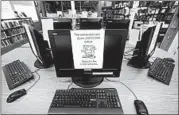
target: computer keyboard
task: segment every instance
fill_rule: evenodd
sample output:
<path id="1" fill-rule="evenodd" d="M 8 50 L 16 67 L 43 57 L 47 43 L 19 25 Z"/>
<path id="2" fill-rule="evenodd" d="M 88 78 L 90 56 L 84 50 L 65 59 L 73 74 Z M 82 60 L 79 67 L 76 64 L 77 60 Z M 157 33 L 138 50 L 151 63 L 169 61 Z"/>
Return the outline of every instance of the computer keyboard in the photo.
<path id="1" fill-rule="evenodd" d="M 66 113 L 71 114 L 71 112 L 77 114 L 85 114 L 89 112 L 97 114 L 95 113 L 107 114 L 105 113 L 111 114 L 118 113 L 123 113 L 119 98 L 117 92 L 117 90 L 113 88 L 95 88 L 87 89 L 73 88 L 69 90 L 56 90 L 56 92 L 49 110 L 49 113 Z"/>
<path id="2" fill-rule="evenodd" d="M 164 59 L 158 58 L 157 57 L 149 69 L 148 73 L 148 77 L 149 76 L 162 82 L 168 85 L 169 85 L 172 75 L 175 65 L 171 62 L 168 61 Z"/>
<path id="3" fill-rule="evenodd" d="M 13 89 L 18 86 L 24 83 L 33 78 L 33 74 L 32 73 L 28 68 L 23 62 L 20 62 L 20 60 L 15 60 L 17 61 L 13 61 L 13 62 L 8 64 L 4 66 L 3 65 L 3 70 L 8 86 L 10 90 Z"/>

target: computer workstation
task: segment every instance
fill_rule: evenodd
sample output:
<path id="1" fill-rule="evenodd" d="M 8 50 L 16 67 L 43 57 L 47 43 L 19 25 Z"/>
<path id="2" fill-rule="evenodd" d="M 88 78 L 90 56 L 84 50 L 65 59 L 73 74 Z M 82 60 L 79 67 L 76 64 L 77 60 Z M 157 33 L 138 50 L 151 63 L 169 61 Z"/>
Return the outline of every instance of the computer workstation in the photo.
<path id="1" fill-rule="evenodd" d="M 62 77 L 72 77 L 75 84 L 79 85 L 80 86 L 87 87 L 87 84 L 91 85 L 89 81 L 91 80 L 92 85 L 93 86 L 99 85 L 99 83 L 101 83 L 103 78 L 101 78 L 101 76 L 108 77 L 119 77 L 122 64 L 123 55 L 125 43 L 125 40 L 127 36 L 127 30 L 105 30 L 104 50 L 103 67 L 104 68 L 98 69 L 87 69 L 80 69 L 82 70 L 75 69 L 72 61 L 74 61 L 72 58 L 72 47 L 71 43 L 70 30 L 52 30 L 50 35 L 51 37 L 51 41 L 52 51 L 54 58 L 56 72 L 57 76 Z M 55 103 L 52 103 L 51 108 L 50 106 L 49 112 L 56 113 L 58 113 L 60 109 L 50 109 L 59 105 L 52 105 Z M 96 105 L 102 108 L 105 108 L 106 103 L 105 102 L 101 104 L 100 102 L 104 102 L 102 100 L 98 103 L 102 105 Z M 120 104 L 120 108 L 116 111 L 114 112 L 122 113 L 122 104 Z M 81 106 L 79 109 L 74 109 L 70 112 L 79 112 L 79 110 L 83 111 Z M 83 91 L 90 92 L 91 90 L 95 92 L 95 88 L 94 87 L 94 91 L 93 88 L 90 90 L 83 90 Z M 75 89 L 74 92 L 78 91 L 82 91 L 80 89 Z M 93 79 L 92 81 L 91 78 L 94 77 L 96 82 L 95 84 Z M 66 108 L 66 113 L 67 113 L 71 110 L 68 108 L 67 110 Z M 100 91 L 104 92 L 104 90 L 100 89 Z M 107 111 L 112 113 L 112 108 L 111 111 Z M 65 111 L 65 109 L 61 109 L 61 110 Z M 103 111 L 98 111 L 99 113 Z M 62 56 L 61 52 L 62 53 L 64 54 Z M 79 83 L 78 79 L 79 80 L 81 81 Z M 86 78 L 88 79 L 84 79 L 84 77 Z M 68 91 L 70 90 L 66 90 L 64 91 Z M 67 94 L 70 92 L 66 92 Z M 120 102 L 119 100 L 116 102 Z M 137 105 L 135 101 L 136 107 Z M 119 47 L 116 46 L 121 46 Z M 121 52 L 119 53 L 116 52 Z M 100 73 L 105 73 L 103 74 Z M 113 108 L 116 106 L 112 107 Z"/>

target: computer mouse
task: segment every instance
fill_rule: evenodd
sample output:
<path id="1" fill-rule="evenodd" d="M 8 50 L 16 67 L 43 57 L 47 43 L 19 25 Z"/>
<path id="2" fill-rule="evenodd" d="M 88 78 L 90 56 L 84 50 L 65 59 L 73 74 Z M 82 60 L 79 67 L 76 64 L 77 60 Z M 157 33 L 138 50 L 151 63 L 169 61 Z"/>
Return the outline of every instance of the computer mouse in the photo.
<path id="1" fill-rule="evenodd" d="M 143 101 L 139 100 L 135 100 L 134 103 L 136 109 L 137 115 L 148 115 L 148 111 Z"/>
<path id="2" fill-rule="evenodd" d="M 7 103 L 10 103 L 21 97 L 26 94 L 26 90 L 25 89 L 22 89 L 18 90 L 8 96 L 7 101 Z"/>
<path id="3" fill-rule="evenodd" d="M 175 60 L 171 58 L 163 58 L 166 60 L 173 63 L 175 62 Z"/>

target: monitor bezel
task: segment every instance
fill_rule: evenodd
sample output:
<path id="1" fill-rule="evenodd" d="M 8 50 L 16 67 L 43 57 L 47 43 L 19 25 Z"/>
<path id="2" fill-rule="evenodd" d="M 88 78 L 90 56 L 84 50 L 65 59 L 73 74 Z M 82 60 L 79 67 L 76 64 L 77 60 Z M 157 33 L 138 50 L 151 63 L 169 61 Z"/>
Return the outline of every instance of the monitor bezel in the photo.
<path id="1" fill-rule="evenodd" d="M 102 27 L 102 18 L 79 18 L 80 28 L 80 30 L 85 29 L 86 31 L 86 29 L 101 29 Z M 82 27 L 83 22 L 84 24 L 83 20 L 87 20 L 87 22 L 85 22 L 85 23 L 89 22 L 87 23 L 93 23 L 91 22 L 96 23 L 98 23 L 99 28 L 94 27 L 92 28 L 91 27 L 90 25 L 90 28 L 87 27 L 83 25 Z M 100 26 L 99 27 L 99 25 L 100 25 Z"/>
<path id="2" fill-rule="evenodd" d="M 55 30 L 48 30 L 49 37 L 50 41 L 50 43 L 52 50 L 53 59 L 55 67 L 57 77 L 82 77 L 87 75 L 88 76 L 90 75 L 92 77 L 120 77 L 120 74 L 122 66 L 123 56 L 126 40 L 128 36 L 128 30 L 126 29 L 107 29 L 104 31 L 110 31 L 109 33 L 111 34 L 112 32 L 112 34 L 122 36 L 121 46 L 120 50 L 121 48 L 120 54 L 121 60 L 121 64 L 120 62 L 119 68 L 109 69 L 88 69 L 90 70 L 82 69 L 61 69 L 57 67 L 55 62 L 57 62 L 56 53 L 55 39 L 53 35 L 53 34 L 58 35 L 60 33 L 65 33 L 61 31 L 67 31 L 65 32 L 72 30 L 70 29 L 57 29 Z M 93 73 L 91 72 L 113 72 L 113 74 L 112 75 L 108 74 L 104 75 L 92 75 Z M 95 29 L 98 30 L 100 29 Z M 104 32 L 107 33 L 108 33 L 108 32 Z M 86 30 L 85 28 L 84 30 Z M 124 34 L 121 34 L 122 33 Z"/>
<path id="3" fill-rule="evenodd" d="M 155 26 L 152 26 L 148 28 L 147 29 L 142 35 L 141 44 L 140 49 L 141 47 L 142 53 L 141 55 L 147 56 L 151 53 L 148 52 L 152 41 L 153 39 L 154 33 L 156 28 L 156 24 Z M 148 33 L 150 34 L 146 39 L 146 37 Z M 146 47 L 143 46 L 147 45 L 146 46 Z M 156 39 L 156 41 L 155 44 L 157 41 Z"/>
<path id="4" fill-rule="evenodd" d="M 29 32 L 31 36 L 32 37 L 28 37 L 28 41 L 30 45 L 32 51 L 36 57 L 38 61 L 41 61 L 39 62 L 43 64 L 43 58 L 40 51 L 39 44 L 37 42 L 37 38 L 34 32 L 34 28 L 28 25 L 24 25 L 26 26 L 26 30 L 27 28 Z"/>
<path id="5" fill-rule="evenodd" d="M 55 23 L 59 23 L 63 24 L 66 23 L 67 25 L 67 23 L 71 25 L 70 27 L 66 26 L 69 27 L 66 29 L 72 29 L 72 19 L 70 18 L 54 18 L 53 21 L 53 27 L 55 30 Z M 57 28 L 60 29 L 64 29 L 62 28 Z"/>

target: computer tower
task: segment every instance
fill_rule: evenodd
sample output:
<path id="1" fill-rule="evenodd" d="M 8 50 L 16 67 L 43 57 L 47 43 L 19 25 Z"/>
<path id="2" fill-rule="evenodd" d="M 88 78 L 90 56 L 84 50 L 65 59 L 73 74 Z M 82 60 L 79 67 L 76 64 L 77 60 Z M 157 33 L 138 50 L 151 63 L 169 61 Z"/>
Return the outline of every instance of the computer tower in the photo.
<path id="1" fill-rule="evenodd" d="M 131 59 L 128 61 L 127 65 L 130 66 L 137 68 L 140 68 L 145 69 L 150 67 L 150 64 L 149 59 L 151 55 L 152 52 L 153 54 L 153 51 L 152 51 L 149 53 L 148 53 L 150 45 L 151 45 L 151 42 L 153 38 L 153 36 L 156 26 L 152 26 L 154 27 L 150 27 L 143 33 L 141 41 L 138 41 L 137 43 Z M 154 48 L 155 50 L 155 47 Z"/>

